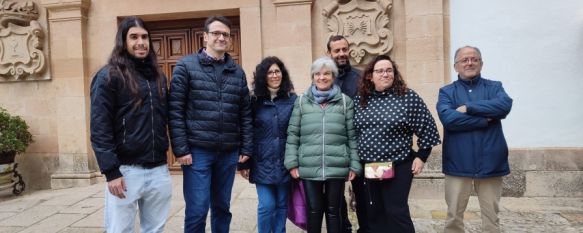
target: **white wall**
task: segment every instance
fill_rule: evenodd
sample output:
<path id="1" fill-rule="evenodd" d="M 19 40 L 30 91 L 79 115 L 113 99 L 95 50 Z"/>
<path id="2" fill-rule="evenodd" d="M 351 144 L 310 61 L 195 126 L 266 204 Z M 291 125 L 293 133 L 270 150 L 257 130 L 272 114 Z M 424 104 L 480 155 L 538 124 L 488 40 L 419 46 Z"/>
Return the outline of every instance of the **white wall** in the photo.
<path id="1" fill-rule="evenodd" d="M 514 100 L 512 112 L 503 123 L 506 138 L 511 148 L 554 147 L 583 147 L 583 0 L 573 0 L 544 1 L 536 0 L 494 0 L 484 1 L 450 0 L 451 28 L 451 62 L 456 49 L 465 45 L 477 46 L 481 50 L 484 62 L 482 73 L 485 78 L 502 81 L 507 92 Z M 452 67 L 452 80 L 458 79 Z"/>

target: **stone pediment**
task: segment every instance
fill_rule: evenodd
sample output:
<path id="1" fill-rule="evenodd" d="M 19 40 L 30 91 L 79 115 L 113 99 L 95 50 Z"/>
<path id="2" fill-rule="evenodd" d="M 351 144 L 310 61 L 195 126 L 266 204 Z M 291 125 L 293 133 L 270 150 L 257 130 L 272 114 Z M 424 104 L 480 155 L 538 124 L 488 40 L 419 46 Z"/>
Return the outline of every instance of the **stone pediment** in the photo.
<path id="1" fill-rule="evenodd" d="M 47 66 L 44 51 L 43 53 L 44 36 L 44 32 L 38 21 L 39 15 L 35 3 L 31 1 L 20 1 L 0 0 L 0 82 L 35 80 L 44 79 L 43 74 Z"/>
<path id="2" fill-rule="evenodd" d="M 345 4 L 341 4 L 337 1 L 332 2 L 324 8 L 322 13 L 325 20 L 327 37 L 334 35 L 342 35 L 347 38 L 349 45 L 349 53 L 352 64 L 363 64 L 376 55 L 386 54 L 392 50 L 394 38 L 392 32 L 389 28 L 389 13 L 392 6 L 392 0 L 375 0 L 371 1 L 361 0 L 353 0 Z"/>

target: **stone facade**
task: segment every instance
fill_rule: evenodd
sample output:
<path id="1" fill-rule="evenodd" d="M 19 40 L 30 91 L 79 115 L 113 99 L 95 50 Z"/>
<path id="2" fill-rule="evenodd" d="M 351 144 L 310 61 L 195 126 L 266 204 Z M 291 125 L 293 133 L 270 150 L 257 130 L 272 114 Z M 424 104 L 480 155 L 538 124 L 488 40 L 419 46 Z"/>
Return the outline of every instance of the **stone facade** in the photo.
<path id="1" fill-rule="evenodd" d="M 96 71 L 105 64 L 112 48 L 118 20 L 123 16 L 138 15 L 148 21 L 157 21 L 202 18 L 215 14 L 239 17 L 241 36 L 241 63 L 251 83 L 254 66 L 265 56 L 279 56 L 288 67 L 297 92 L 302 93 L 310 83 L 309 66 L 314 59 L 325 55 L 327 38 L 332 34 L 343 34 L 349 38 L 352 64 L 360 68 L 375 54 L 389 53 L 396 61 L 409 86 L 421 95 L 435 116 L 435 105 L 439 88 L 450 81 L 449 16 L 449 0 L 379 0 L 375 1 L 355 0 L 349 1 L 321 0 L 171 0 L 167 1 L 141 0 L 30 0 L 38 9 L 37 29 L 43 32 L 37 47 L 45 57 L 45 68 L 38 71 L 46 81 L 33 81 L 21 82 L 19 76 L 10 76 L 11 82 L 0 82 L 0 105 L 25 118 L 30 125 L 36 141 L 26 153 L 18 156 L 17 160 L 29 187 L 35 189 L 58 188 L 89 185 L 101 180 L 89 140 L 89 84 Z M 582 196 L 582 148 L 532 148 L 528 149 L 512 149 L 511 154 L 512 173 L 505 181 L 505 196 Z M 443 193 L 439 147 L 429 162 L 427 172 L 414 183 L 414 193 L 421 195 Z M 0 64 L 8 60 L 2 58 Z"/>
<path id="2" fill-rule="evenodd" d="M 38 21 L 39 17 L 38 7 L 33 1 L 16 1 L 4 0 L 0 2 L 0 58 L 0 82 L 34 80 L 41 80 L 50 78 L 50 76 L 45 74 L 47 64 L 45 51 L 43 50 L 45 33 L 41 25 Z"/>

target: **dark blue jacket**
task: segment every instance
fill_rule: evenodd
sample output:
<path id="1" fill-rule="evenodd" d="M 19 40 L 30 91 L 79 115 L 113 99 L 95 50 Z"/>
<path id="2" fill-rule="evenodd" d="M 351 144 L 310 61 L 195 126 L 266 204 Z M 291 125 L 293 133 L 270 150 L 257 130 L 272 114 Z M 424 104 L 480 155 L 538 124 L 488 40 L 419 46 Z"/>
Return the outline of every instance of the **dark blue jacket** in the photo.
<path id="1" fill-rule="evenodd" d="M 250 181 L 253 183 L 268 184 L 282 184 L 290 181 L 290 176 L 288 171 L 284 166 L 285 149 L 287 138 L 287 129 L 294 103 L 297 97 L 294 93 L 289 97 L 276 97 L 273 101 L 262 98 L 253 101 L 253 115 L 254 137 L 253 155 L 251 159 Z"/>
<path id="2" fill-rule="evenodd" d="M 443 171 L 445 175 L 480 178 L 503 176 L 510 173 L 508 161 L 508 149 L 502 129 L 501 121 L 509 114 L 512 106 L 512 100 L 503 89 L 501 82 L 493 81 L 478 76 L 470 81 L 458 80 L 440 89 L 437 105 L 438 115 L 444 127 L 443 158 Z M 466 104 L 467 114 L 456 111 L 458 107 Z"/>
<path id="3" fill-rule="evenodd" d="M 338 77 L 335 78 L 335 80 L 334 84 L 338 85 L 343 93 L 348 96 L 352 99 L 356 96 L 358 87 L 358 80 L 360 79 L 361 73 L 359 70 L 349 65 L 348 65 L 343 68 L 338 69 L 339 73 Z"/>
<path id="4" fill-rule="evenodd" d="M 110 65 L 104 67 L 96 74 L 91 83 L 90 96 L 91 104 L 90 123 L 91 141 L 94 152 L 101 171 L 106 176 L 107 182 L 122 176 L 119 170 L 119 165 L 142 165 L 148 167 L 158 166 L 166 163 L 166 153 L 168 148 L 167 125 L 167 108 L 166 97 L 167 91 L 166 82 L 162 82 L 162 97 L 158 93 L 158 86 L 155 79 L 137 78 L 138 88 L 138 95 L 142 102 L 136 107 L 130 92 L 120 76 L 114 73 L 109 78 Z"/>
<path id="5" fill-rule="evenodd" d="M 191 148 L 196 147 L 228 152 L 234 149 L 240 149 L 240 154 L 251 155 L 252 151 L 252 141 L 251 106 L 248 88 L 244 72 L 229 55 L 225 54 L 224 63 L 210 61 L 203 55 L 201 49 L 198 53 L 186 56 L 178 61 L 173 71 L 173 77 L 171 82 L 169 98 L 169 124 L 172 147 L 174 154 L 178 157 L 191 153 Z"/>

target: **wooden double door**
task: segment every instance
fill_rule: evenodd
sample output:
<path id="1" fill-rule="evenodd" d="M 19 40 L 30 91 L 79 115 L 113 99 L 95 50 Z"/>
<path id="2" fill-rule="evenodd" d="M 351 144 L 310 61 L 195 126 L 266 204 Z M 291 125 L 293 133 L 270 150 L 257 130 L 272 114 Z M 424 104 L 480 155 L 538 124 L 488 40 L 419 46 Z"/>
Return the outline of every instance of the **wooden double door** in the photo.
<path id="1" fill-rule="evenodd" d="M 204 19 L 191 19 L 189 20 L 181 20 L 167 21 L 149 22 L 148 25 L 150 29 L 150 35 L 152 42 L 151 48 L 157 55 L 158 64 L 160 68 L 164 73 L 168 79 L 169 84 L 172 78 L 172 72 L 178 60 L 184 56 L 197 52 L 200 48 L 205 47 L 203 35 L 204 31 Z M 240 30 L 238 17 L 231 17 L 230 19 L 233 23 L 231 30 L 232 36 L 230 46 L 227 52 L 229 53 L 236 63 L 240 64 L 241 59 L 240 48 Z M 173 174 L 179 174 L 181 171 L 180 165 L 176 161 L 170 147 L 167 156 L 168 165 Z"/>

